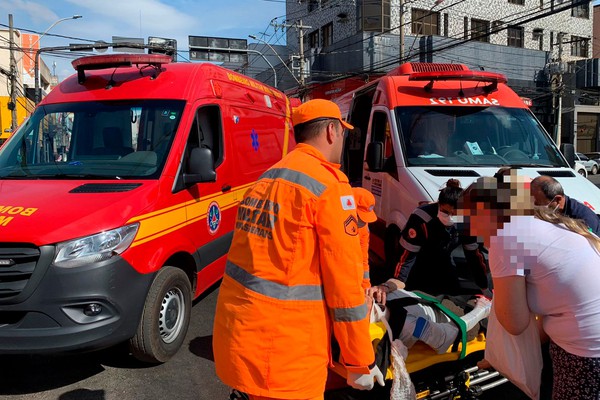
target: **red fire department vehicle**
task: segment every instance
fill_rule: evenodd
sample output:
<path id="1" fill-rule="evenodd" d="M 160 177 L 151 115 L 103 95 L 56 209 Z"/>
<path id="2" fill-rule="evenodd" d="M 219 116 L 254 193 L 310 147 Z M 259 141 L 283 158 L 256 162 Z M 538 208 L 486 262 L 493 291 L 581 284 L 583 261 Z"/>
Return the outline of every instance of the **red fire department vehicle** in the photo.
<path id="1" fill-rule="evenodd" d="M 290 102 L 284 94 L 250 78 L 212 64 L 171 63 L 167 55 L 115 54 L 80 58 L 72 62 L 77 72 L 49 93 L 30 117 L 0 149 L 0 353 L 34 353 L 91 350 L 129 340 L 133 354 L 142 361 L 163 362 L 175 354 L 185 337 L 190 317 L 191 301 L 221 278 L 232 235 L 237 205 L 246 189 L 270 166 L 286 154 L 292 143 Z"/>

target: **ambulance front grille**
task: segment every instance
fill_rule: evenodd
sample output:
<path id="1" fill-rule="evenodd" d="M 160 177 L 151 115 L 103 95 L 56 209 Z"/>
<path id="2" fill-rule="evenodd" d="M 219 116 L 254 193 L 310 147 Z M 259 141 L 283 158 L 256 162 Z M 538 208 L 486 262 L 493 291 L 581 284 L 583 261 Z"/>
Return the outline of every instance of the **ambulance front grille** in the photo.
<path id="1" fill-rule="evenodd" d="M 32 245 L 24 244 L 3 244 L 0 244 L 0 299 L 16 296 L 24 289 L 35 269 L 37 263 L 40 257 L 40 252 L 38 248 Z"/>

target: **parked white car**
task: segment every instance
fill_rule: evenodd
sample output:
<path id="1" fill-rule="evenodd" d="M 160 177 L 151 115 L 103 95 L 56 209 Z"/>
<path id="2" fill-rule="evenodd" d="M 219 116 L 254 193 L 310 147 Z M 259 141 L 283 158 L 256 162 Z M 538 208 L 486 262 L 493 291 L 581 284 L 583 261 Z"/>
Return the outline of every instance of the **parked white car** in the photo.
<path id="1" fill-rule="evenodd" d="M 576 172 L 583 176 L 587 178 L 588 174 L 585 165 L 578 161 L 575 161 L 575 165 L 573 168 Z"/>
<path id="2" fill-rule="evenodd" d="M 575 161 L 580 163 L 584 165 L 586 171 L 593 175 L 597 174 L 600 168 L 600 166 L 596 161 L 591 159 L 582 153 L 576 152 L 575 155 Z"/>

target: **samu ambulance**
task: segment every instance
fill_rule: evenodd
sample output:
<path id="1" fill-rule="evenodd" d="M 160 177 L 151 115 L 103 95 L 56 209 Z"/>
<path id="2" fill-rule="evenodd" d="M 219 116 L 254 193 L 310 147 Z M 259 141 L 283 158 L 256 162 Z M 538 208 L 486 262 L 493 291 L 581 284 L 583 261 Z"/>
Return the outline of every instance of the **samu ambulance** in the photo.
<path id="1" fill-rule="evenodd" d="M 170 63 L 169 56 L 153 54 L 114 54 L 80 58 L 72 62 L 77 72 L 51 91 L 29 118 L 0 149 L 0 354 L 64 352 L 98 349 L 128 340 L 133 354 L 142 361 L 164 362 L 177 352 L 185 337 L 190 319 L 191 301 L 222 278 L 238 205 L 245 191 L 265 170 L 284 156 L 293 143 L 290 102 L 283 93 L 245 76 L 212 64 Z"/>
<path id="2" fill-rule="evenodd" d="M 522 167 L 522 172 L 532 178 L 541 175 L 549 175 L 561 182 L 566 194 L 582 202 L 600 214 L 600 190 L 572 169 L 563 155 L 521 98 L 508 85 L 505 75 L 482 71 L 473 71 L 463 64 L 406 63 L 382 77 L 336 99 L 344 117 L 356 128 L 350 135 L 345 148 L 344 167 L 351 181 L 371 191 L 376 197 L 375 211 L 380 219 L 371 227 L 376 236 L 384 238 L 385 258 L 394 265 L 400 233 L 412 211 L 420 204 L 437 200 L 439 192 L 449 178 L 458 178 L 464 188 L 481 176 L 492 176 L 502 166 Z"/>

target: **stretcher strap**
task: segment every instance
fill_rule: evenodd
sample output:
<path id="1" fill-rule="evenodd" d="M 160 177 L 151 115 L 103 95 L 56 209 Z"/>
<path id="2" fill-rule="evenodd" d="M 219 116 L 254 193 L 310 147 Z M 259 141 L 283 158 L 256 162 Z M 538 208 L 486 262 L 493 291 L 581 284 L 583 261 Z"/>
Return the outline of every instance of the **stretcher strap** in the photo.
<path id="1" fill-rule="evenodd" d="M 436 298 L 423 293 L 422 292 L 414 291 L 413 293 L 418 296 L 419 296 L 421 300 L 424 300 L 423 303 L 435 306 L 443 312 L 458 326 L 460 334 L 460 341 L 462 344 L 461 353 L 460 351 L 459 359 L 463 359 L 466 355 L 467 343 L 467 328 L 466 324 L 460 317 L 455 314 L 442 304 L 440 300 Z"/>

